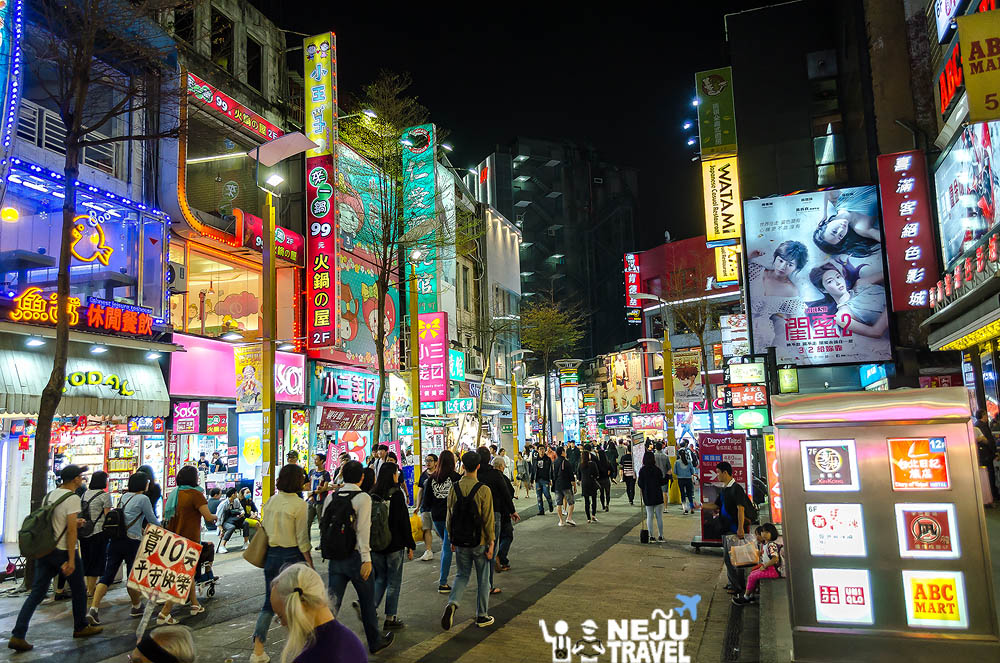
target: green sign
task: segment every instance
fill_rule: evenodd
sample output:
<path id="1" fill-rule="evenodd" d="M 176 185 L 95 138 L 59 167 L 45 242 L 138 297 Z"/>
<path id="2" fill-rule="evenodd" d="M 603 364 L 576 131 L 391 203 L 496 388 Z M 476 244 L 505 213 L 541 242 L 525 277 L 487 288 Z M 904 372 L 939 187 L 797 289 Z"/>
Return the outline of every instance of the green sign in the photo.
<path id="1" fill-rule="evenodd" d="M 471 413 L 476 411 L 476 399 L 472 398 L 460 398 L 456 399 L 452 399 L 445 402 L 445 410 L 446 414 L 454 414 Z"/>
<path id="2" fill-rule="evenodd" d="M 799 393 L 798 383 L 797 368 L 793 367 L 778 369 L 779 393 Z"/>
<path id="3" fill-rule="evenodd" d="M 465 359 L 464 352 L 458 350 L 450 349 L 449 352 L 449 379 L 460 381 L 465 381 Z"/>
<path id="4" fill-rule="evenodd" d="M 735 155 L 737 151 L 737 139 L 734 106 L 732 67 L 726 67 L 696 73 L 696 94 L 698 101 L 698 118 L 701 156 L 703 160 L 725 155 Z"/>
<path id="5" fill-rule="evenodd" d="M 402 198 L 407 233 L 422 227 L 427 227 L 429 232 L 418 240 L 419 257 L 406 263 L 406 278 L 416 280 L 418 313 L 438 312 L 437 253 L 435 246 L 436 239 L 433 227 L 437 216 L 437 192 L 435 184 L 435 168 L 436 130 L 434 124 L 424 124 L 405 128 L 402 133 L 402 165 L 403 169 Z"/>
<path id="6" fill-rule="evenodd" d="M 414 427 L 411 425 L 400 425 L 397 432 L 399 436 L 413 436 Z"/>
<path id="7" fill-rule="evenodd" d="M 743 409 L 731 410 L 730 413 L 732 420 L 730 427 L 735 430 L 758 429 L 770 425 L 769 414 L 767 408 L 754 408 L 752 409 Z"/>
<path id="8" fill-rule="evenodd" d="M 427 402 L 421 401 L 420 406 L 420 411 L 422 415 L 428 413 L 436 414 L 440 414 L 440 402 Z"/>
<path id="9" fill-rule="evenodd" d="M 508 434 L 512 434 L 513 432 L 513 425 L 511 424 L 503 424 L 501 427 L 501 433 Z"/>

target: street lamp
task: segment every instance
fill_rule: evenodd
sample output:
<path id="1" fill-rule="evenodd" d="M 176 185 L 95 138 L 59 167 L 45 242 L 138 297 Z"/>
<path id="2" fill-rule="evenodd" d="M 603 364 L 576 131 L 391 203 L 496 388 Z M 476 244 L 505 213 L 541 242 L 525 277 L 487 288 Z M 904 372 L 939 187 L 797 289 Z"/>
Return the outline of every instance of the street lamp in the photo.
<path id="1" fill-rule="evenodd" d="M 266 203 L 268 210 L 263 234 L 262 307 L 262 404 L 263 498 L 262 503 L 267 501 L 273 493 L 274 468 L 276 459 L 276 434 L 275 379 L 276 309 L 275 228 L 275 211 L 273 199 L 276 194 L 274 190 L 285 181 L 279 173 L 271 173 L 266 180 L 267 187 L 261 187 L 259 179 L 259 168 L 261 164 L 270 168 L 291 157 L 319 146 L 301 132 L 293 132 L 281 136 L 248 152 L 247 156 L 255 160 L 255 185 L 267 194 Z"/>
<path id="2" fill-rule="evenodd" d="M 666 324 L 664 315 L 663 339 L 643 338 L 638 341 L 656 341 L 662 343 L 663 370 L 663 383 L 664 411 L 667 418 L 666 426 L 668 435 L 668 444 L 675 445 L 674 414 L 674 399 L 672 373 L 672 349 L 669 337 L 669 330 Z M 637 300 L 658 302 L 663 309 L 667 306 L 667 301 L 657 295 L 649 293 L 638 293 L 631 296 Z"/>
<path id="3" fill-rule="evenodd" d="M 517 371 L 519 367 L 526 372 L 523 357 L 528 354 L 535 354 L 530 349 L 519 349 L 510 353 L 510 357 L 514 360 L 515 364 L 511 372 L 512 378 L 511 391 L 512 419 L 513 425 L 512 430 L 515 449 L 515 455 L 519 447 L 519 421 L 517 396 Z"/>

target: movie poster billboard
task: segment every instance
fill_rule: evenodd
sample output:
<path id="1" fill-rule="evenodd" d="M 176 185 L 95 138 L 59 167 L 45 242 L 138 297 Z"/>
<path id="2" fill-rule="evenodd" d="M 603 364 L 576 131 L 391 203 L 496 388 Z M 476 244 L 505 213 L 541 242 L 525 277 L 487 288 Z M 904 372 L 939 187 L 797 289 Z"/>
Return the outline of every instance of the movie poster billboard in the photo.
<path id="1" fill-rule="evenodd" d="M 674 403 L 676 413 L 687 410 L 690 403 L 700 403 L 705 400 L 704 386 L 701 376 L 701 352 L 698 348 L 674 350 L 672 354 L 672 371 Z"/>
<path id="2" fill-rule="evenodd" d="M 607 397 L 606 412 L 638 412 L 643 401 L 643 379 L 641 353 L 637 350 L 608 354 L 603 357 L 608 381 L 606 385 Z"/>
<path id="3" fill-rule="evenodd" d="M 754 200 L 744 202 L 752 340 L 755 353 L 764 353 L 773 345 L 778 364 L 823 365 L 887 361 L 892 358 L 889 336 L 877 187 L 865 186 Z"/>

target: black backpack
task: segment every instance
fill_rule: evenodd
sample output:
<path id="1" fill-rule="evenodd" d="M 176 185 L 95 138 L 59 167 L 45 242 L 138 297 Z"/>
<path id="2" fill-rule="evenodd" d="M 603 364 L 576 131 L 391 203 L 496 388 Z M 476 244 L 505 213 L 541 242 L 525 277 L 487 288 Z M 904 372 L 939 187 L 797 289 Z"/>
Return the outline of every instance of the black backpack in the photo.
<path id="1" fill-rule="evenodd" d="M 742 488 L 740 485 L 740 492 L 742 496 L 742 505 L 744 508 L 744 518 L 753 524 L 759 524 L 759 515 L 757 507 Z M 734 486 L 738 486 L 740 484 L 734 484 Z M 732 514 L 734 518 L 737 514 Z"/>
<path id="2" fill-rule="evenodd" d="M 78 527 L 78 538 L 87 538 L 93 535 L 96 525 L 104 516 L 103 511 L 96 520 L 92 519 L 90 506 L 93 500 L 102 493 L 98 491 L 88 500 L 83 500 L 81 506 L 80 517 L 85 521 L 84 524 Z"/>
<path id="3" fill-rule="evenodd" d="M 451 544 L 460 547 L 475 547 L 480 545 L 482 541 L 483 525 L 483 518 L 474 500 L 475 493 L 482 487 L 482 483 L 477 482 L 467 495 L 463 495 L 460 486 L 456 483 L 453 488 L 456 493 L 456 500 L 452 507 L 451 513 L 449 534 Z"/>
<path id="4" fill-rule="evenodd" d="M 330 499 L 323 511 L 320 521 L 321 551 L 324 559 L 342 560 L 350 557 L 355 551 L 357 542 L 356 523 L 357 516 L 352 504 L 353 491 L 342 493 L 338 491 Z"/>
<path id="5" fill-rule="evenodd" d="M 119 500 L 119 507 L 111 508 L 106 516 L 103 531 L 106 532 L 110 540 L 122 540 L 128 538 L 128 529 L 136 522 L 143 517 L 141 513 L 134 519 L 130 522 L 126 522 L 126 518 L 124 510 L 124 506 L 134 498 L 135 494 L 129 494 L 127 500 Z"/>

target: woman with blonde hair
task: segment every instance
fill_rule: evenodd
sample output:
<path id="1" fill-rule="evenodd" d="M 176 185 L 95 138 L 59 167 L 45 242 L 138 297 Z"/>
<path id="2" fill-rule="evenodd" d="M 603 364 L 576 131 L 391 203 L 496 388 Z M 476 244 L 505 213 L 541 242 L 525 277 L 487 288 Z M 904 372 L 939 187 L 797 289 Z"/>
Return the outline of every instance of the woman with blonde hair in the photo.
<path id="1" fill-rule="evenodd" d="M 288 628 L 288 636 L 281 658 L 281 663 L 326 663 L 330 661 L 350 661 L 354 663 L 366 663 L 368 659 L 367 650 L 357 636 L 335 618 L 331 610 L 325 585 L 320 575 L 305 563 L 298 563 L 285 568 L 272 582 L 270 597 L 272 608 L 282 624 Z"/>
<path id="2" fill-rule="evenodd" d="M 196 653 L 191 631 L 187 626 L 160 626 L 146 633 L 133 650 L 128 659 L 133 663 L 195 663 Z"/>

